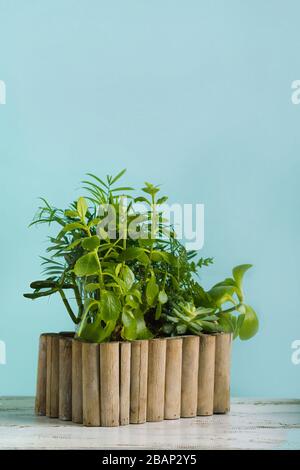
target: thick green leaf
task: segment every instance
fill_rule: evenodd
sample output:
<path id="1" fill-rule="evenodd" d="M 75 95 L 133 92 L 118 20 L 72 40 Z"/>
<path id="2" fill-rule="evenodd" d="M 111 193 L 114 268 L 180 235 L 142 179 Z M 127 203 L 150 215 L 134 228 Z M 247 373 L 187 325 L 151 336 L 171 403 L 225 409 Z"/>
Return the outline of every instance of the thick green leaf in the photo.
<path id="1" fill-rule="evenodd" d="M 152 272 L 151 276 L 147 284 L 146 291 L 146 297 L 148 305 L 151 306 L 153 305 L 155 301 L 159 291 L 159 288 L 156 282 L 156 279 L 154 273 Z"/>
<path id="2" fill-rule="evenodd" d="M 94 252 L 91 252 L 79 258 L 76 262 L 74 269 L 75 274 L 80 277 L 85 276 L 87 276 L 95 274 L 99 271 L 99 262 L 97 256 Z"/>
<path id="3" fill-rule="evenodd" d="M 218 320 L 219 325 L 222 329 L 223 332 L 225 332 L 229 333 L 234 332 L 235 326 L 232 319 L 234 318 L 232 314 L 228 313 L 224 313 L 219 316 L 219 322 Z"/>
<path id="4" fill-rule="evenodd" d="M 245 315 L 246 314 L 240 314 L 237 318 L 236 326 L 234 332 L 233 339 L 234 339 L 239 335 L 240 329 L 241 328 L 244 321 Z"/>
<path id="5" fill-rule="evenodd" d="M 97 343 L 101 343 L 105 341 L 110 337 L 116 326 L 116 323 L 113 321 L 109 321 L 103 328 L 100 315 L 98 315 L 93 323 L 86 323 L 83 328 L 80 337 L 77 333 L 77 336 L 86 341 L 91 342 Z"/>
<path id="6" fill-rule="evenodd" d="M 221 307 L 222 304 L 226 302 L 230 302 L 234 303 L 233 299 L 233 295 L 235 291 L 235 288 L 231 286 L 226 286 L 220 285 L 222 286 L 216 286 L 209 290 L 208 293 L 209 295 L 212 299 L 214 303 L 217 307 Z"/>
<path id="7" fill-rule="evenodd" d="M 82 246 L 85 250 L 92 251 L 99 247 L 100 243 L 100 240 L 98 236 L 97 235 L 93 235 L 95 236 L 84 238 L 82 241 Z"/>
<path id="8" fill-rule="evenodd" d="M 137 322 L 135 317 L 131 309 L 125 306 L 122 311 L 122 324 L 123 322 L 122 335 L 123 339 L 130 341 L 135 340 L 137 336 Z"/>
<path id="9" fill-rule="evenodd" d="M 214 322 L 212 322 L 200 320 L 198 323 L 201 326 L 204 331 L 212 333 L 220 332 L 222 331 L 222 327 L 216 323 Z"/>
<path id="10" fill-rule="evenodd" d="M 242 285 L 243 277 L 246 271 L 250 269 L 253 265 L 251 264 L 245 264 L 241 265 L 234 267 L 232 271 L 233 275 L 234 278 L 238 286 L 241 287 Z"/>
<path id="11" fill-rule="evenodd" d="M 153 338 L 153 334 L 151 332 L 147 327 L 145 321 L 144 316 L 141 310 L 139 309 L 138 309 L 134 312 L 137 324 L 137 334 L 136 339 L 149 339 Z"/>
<path id="12" fill-rule="evenodd" d="M 245 305 L 246 311 L 243 323 L 242 324 L 239 331 L 239 336 L 241 340 L 247 340 L 254 336 L 257 332 L 259 327 L 259 323 L 258 318 L 253 308 L 248 305 Z"/>
<path id="13" fill-rule="evenodd" d="M 135 281 L 135 277 L 133 272 L 128 266 L 124 265 L 121 270 L 120 272 L 120 276 L 121 278 L 124 282 L 126 286 L 126 289 L 129 291 L 133 285 Z"/>
<path id="14" fill-rule="evenodd" d="M 88 209 L 88 206 L 86 201 L 84 197 L 80 197 L 77 202 L 77 211 L 81 219 L 84 220 L 86 213 Z"/>
<path id="15" fill-rule="evenodd" d="M 118 318 L 121 311 L 121 304 L 118 296 L 114 292 L 108 291 L 102 291 L 101 294 L 100 307 L 100 311 L 101 317 L 106 323 L 110 321 L 117 321 Z"/>
<path id="16" fill-rule="evenodd" d="M 245 272 L 251 268 L 253 266 L 250 264 L 245 264 L 234 267 L 232 271 L 234 279 L 238 288 L 237 293 L 238 297 L 241 302 L 243 301 L 243 279 Z"/>

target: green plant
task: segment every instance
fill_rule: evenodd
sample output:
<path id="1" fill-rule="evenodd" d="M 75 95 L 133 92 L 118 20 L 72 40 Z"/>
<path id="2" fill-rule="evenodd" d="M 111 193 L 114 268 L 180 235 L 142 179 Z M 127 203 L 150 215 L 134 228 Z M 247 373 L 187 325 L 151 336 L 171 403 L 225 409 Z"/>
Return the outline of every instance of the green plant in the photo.
<path id="1" fill-rule="evenodd" d="M 216 284 L 207 293 L 197 284 L 193 280 L 190 289 L 194 303 L 185 302 L 177 305 L 173 305 L 173 309 L 165 315 L 165 323 L 163 327 L 164 332 L 171 335 L 182 334 L 188 331 L 195 333 L 204 332 L 218 333 L 219 332 L 232 332 L 235 339 L 238 335 L 243 340 L 249 339 L 257 333 L 259 325 L 258 319 L 256 314 L 252 307 L 244 303 L 243 280 L 244 274 L 252 266 L 247 264 L 234 267 L 233 272 L 233 278 L 227 278 L 223 281 Z M 233 305 L 223 310 L 224 305 L 229 304 Z M 200 306 L 195 308 L 195 303 Z"/>
<path id="2" fill-rule="evenodd" d="M 146 183 L 142 190 L 143 194 L 133 199 L 131 187 L 116 185 L 126 170 L 122 170 L 116 177 L 107 176 L 105 180 L 88 173 L 89 179 L 83 181 L 83 187 L 87 193 L 86 197 L 80 197 L 65 210 L 53 207 L 44 199 L 31 225 L 41 224 L 58 225 L 60 229 L 56 236 L 49 237 L 48 257 L 43 257 L 42 262 L 46 279 L 31 282 L 33 292 L 23 295 L 31 300 L 59 293 L 72 320 L 76 325 L 76 335 L 85 340 L 97 342 L 122 339 L 126 340 L 145 339 L 160 335 L 171 335 L 188 333 L 231 331 L 242 339 L 248 339 L 256 333 L 259 322 L 253 309 L 244 303 L 242 284 L 243 274 L 251 265 L 244 265 L 234 268 L 232 276 L 206 292 L 196 280 L 198 270 L 212 263 L 212 258 L 201 258 L 196 262 L 197 253 L 186 249 L 175 236 L 175 232 L 163 216 L 161 205 L 168 201 L 166 196 L 158 197 L 159 187 Z M 144 205 L 144 211 L 139 211 L 134 207 L 138 202 Z M 222 306 L 229 301 L 232 307 L 223 310 Z M 75 301 L 76 311 L 70 299 L 69 292 Z M 115 216 L 111 224 L 110 211 Z M 237 318 L 233 312 L 238 312 Z"/>

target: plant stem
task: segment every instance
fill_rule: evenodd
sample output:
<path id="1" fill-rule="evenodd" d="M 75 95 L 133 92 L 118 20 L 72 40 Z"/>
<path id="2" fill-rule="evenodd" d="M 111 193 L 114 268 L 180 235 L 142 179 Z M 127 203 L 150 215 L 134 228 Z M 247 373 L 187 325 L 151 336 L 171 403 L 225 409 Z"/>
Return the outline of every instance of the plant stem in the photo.
<path id="1" fill-rule="evenodd" d="M 75 297 L 79 310 L 78 318 L 80 319 L 82 315 L 83 311 L 83 306 L 81 297 L 78 286 L 77 287 L 76 281 L 76 277 L 74 273 L 72 273 L 73 284 L 73 288 Z"/>
<path id="2" fill-rule="evenodd" d="M 77 324 L 79 323 L 79 319 L 77 318 L 73 312 L 67 299 L 62 289 L 58 289 L 58 290 L 60 294 L 64 304 L 72 320 L 75 324 Z"/>
<path id="3" fill-rule="evenodd" d="M 238 308 L 242 306 L 244 304 L 240 303 L 239 304 L 225 310 L 221 310 L 221 311 L 217 313 L 219 314 L 228 313 L 238 310 Z"/>

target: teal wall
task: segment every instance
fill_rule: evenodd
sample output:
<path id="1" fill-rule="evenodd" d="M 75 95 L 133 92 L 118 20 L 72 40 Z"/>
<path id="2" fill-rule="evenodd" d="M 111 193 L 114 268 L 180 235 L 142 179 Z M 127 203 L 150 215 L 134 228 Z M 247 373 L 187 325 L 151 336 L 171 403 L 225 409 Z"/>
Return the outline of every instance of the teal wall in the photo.
<path id="1" fill-rule="evenodd" d="M 80 181 L 88 170 L 101 175 L 128 167 L 128 183 L 139 187 L 145 179 L 161 185 L 173 202 L 204 202 L 206 211 L 204 256 L 215 256 L 215 265 L 202 273 L 205 287 L 229 274 L 233 265 L 249 261 L 256 266 L 247 275 L 247 296 L 260 315 L 261 326 L 259 335 L 247 343 L 236 341 L 234 345 L 232 391 L 236 396 L 299 397 L 300 383 L 300 367 L 291 363 L 291 342 L 300 338 L 299 283 L 300 252 L 299 245 L 300 107 L 291 103 L 291 81 L 300 78 L 300 3 L 296 0 L 214 0 L 90 1 L 76 0 L 0 0 L 0 79 L 5 81 L 7 89 L 6 105 L 0 105 L 1 211 L 1 289 L 0 340 L 7 342 L 7 365 L 0 365 L 0 395 L 30 395 L 34 393 L 37 343 L 39 332 L 66 329 L 71 326 L 59 299 L 32 302 L 21 297 L 30 281 L 40 276 L 39 258 L 46 245 L 47 228 L 27 228 L 37 206 L 37 197 L 43 195 L 56 205 L 64 205 L 77 196 Z"/>

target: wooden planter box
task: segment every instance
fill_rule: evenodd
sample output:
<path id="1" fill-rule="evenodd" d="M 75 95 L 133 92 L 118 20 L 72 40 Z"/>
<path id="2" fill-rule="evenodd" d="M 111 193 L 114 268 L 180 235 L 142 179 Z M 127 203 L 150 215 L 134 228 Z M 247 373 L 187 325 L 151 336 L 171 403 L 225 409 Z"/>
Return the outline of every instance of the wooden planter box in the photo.
<path id="1" fill-rule="evenodd" d="M 230 354 L 232 338 L 230 334 L 187 336 L 128 342 L 114 342 L 98 344 L 85 342 L 73 338 L 73 333 L 49 334 L 40 335 L 36 400 L 35 409 L 36 414 L 81 423 L 86 426 L 115 426 L 177 418 L 228 412 L 230 407 Z"/>

